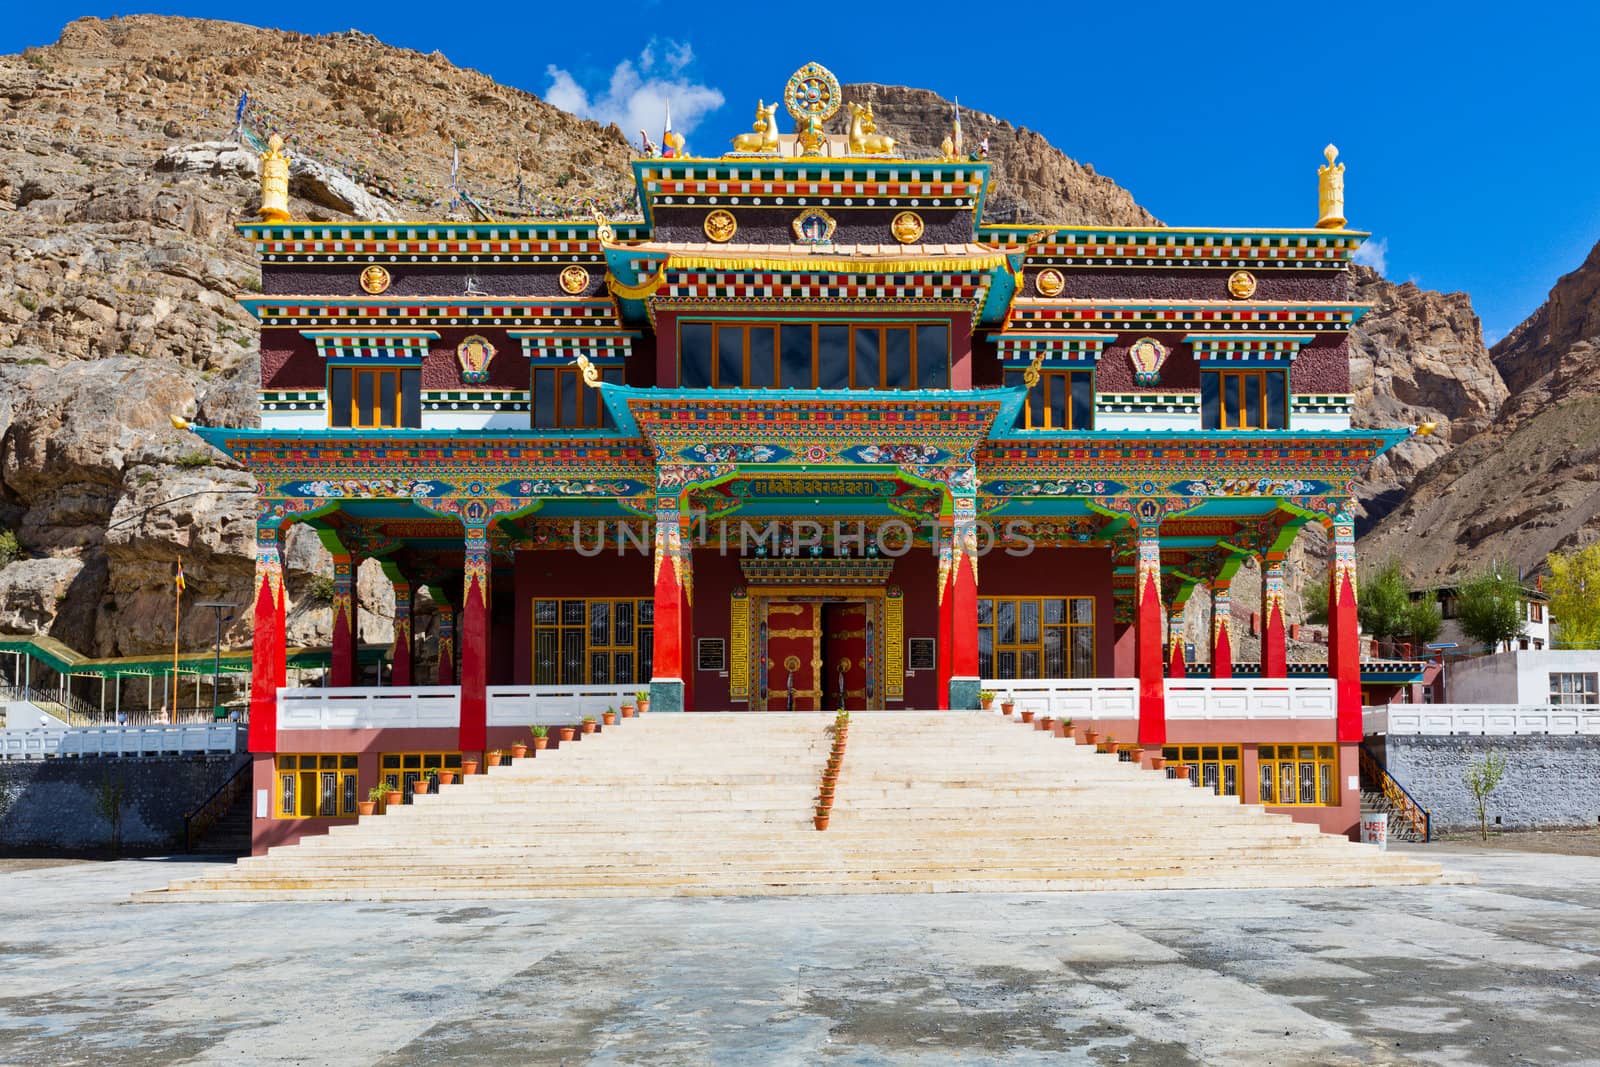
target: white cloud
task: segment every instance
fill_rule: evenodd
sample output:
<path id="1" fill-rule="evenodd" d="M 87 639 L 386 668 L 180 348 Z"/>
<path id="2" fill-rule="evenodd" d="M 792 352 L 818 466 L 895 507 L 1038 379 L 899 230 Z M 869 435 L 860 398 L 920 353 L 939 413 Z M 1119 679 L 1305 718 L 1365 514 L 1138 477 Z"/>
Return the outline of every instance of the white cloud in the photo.
<path id="1" fill-rule="evenodd" d="M 1386 274 L 1387 238 L 1380 239 L 1370 239 L 1358 248 L 1353 256 L 1353 262 L 1372 268 L 1380 274 Z"/>
<path id="2" fill-rule="evenodd" d="M 684 73 L 695 57 L 689 42 L 651 39 L 641 51 L 637 59 L 624 59 L 616 64 L 604 89 L 596 90 L 580 84 L 570 71 L 552 64 L 546 68 L 551 82 L 544 95 L 548 102 L 568 112 L 603 123 L 616 123 L 632 141 L 643 128 L 655 142 L 660 140 L 668 102 L 671 106 L 673 128 L 688 137 L 707 114 L 722 106 L 726 99 L 720 89 L 697 82 Z"/>

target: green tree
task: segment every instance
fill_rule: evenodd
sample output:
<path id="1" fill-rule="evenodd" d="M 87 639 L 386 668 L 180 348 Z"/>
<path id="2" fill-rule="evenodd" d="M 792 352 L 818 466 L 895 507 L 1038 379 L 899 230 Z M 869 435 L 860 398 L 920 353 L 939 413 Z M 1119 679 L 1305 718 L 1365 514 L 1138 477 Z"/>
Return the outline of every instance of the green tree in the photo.
<path id="1" fill-rule="evenodd" d="M 1301 603 L 1306 622 L 1315 625 L 1326 625 L 1328 621 L 1329 589 L 1326 581 L 1319 579 L 1311 582 L 1302 589 Z"/>
<path id="2" fill-rule="evenodd" d="M 0 569 L 13 562 L 20 557 L 21 550 L 15 533 L 9 530 L 0 530 Z"/>
<path id="3" fill-rule="evenodd" d="M 1398 563 L 1389 561 L 1359 581 L 1357 600 L 1358 617 L 1362 630 L 1376 638 L 1391 639 L 1409 632 L 1412 608 L 1409 585 Z"/>
<path id="4" fill-rule="evenodd" d="M 1476 760 L 1463 771 L 1463 781 L 1473 796 L 1480 825 L 1482 839 L 1487 840 L 1487 822 L 1486 805 L 1488 797 L 1502 782 L 1506 769 L 1506 758 L 1491 749 L 1482 760 Z"/>
<path id="5" fill-rule="evenodd" d="M 1442 627 L 1442 615 L 1436 591 L 1430 589 L 1422 592 L 1421 596 L 1411 602 L 1408 618 L 1407 630 L 1416 646 L 1413 654 L 1419 654 L 1423 646 L 1436 640 Z"/>
<path id="6" fill-rule="evenodd" d="M 1549 569 L 1550 616 L 1556 625 L 1556 639 L 1561 648 L 1600 649 L 1600 541 L 1581 549 L 1552 553 L 1546 558 Z"/>
<path id="7" fill-rule="evenodd" d="M 1457 585 L 1457 616 L 1462 630 L 1469 638 L 1486 646 L 1491 653 L 1504 645 L 1509 649 L 1509 643 L 1526 632 L 1525 611 L 1523 605 L 1524 593 L 1521 582 L 1513 569 L 1504 561 L 1494 561 L 1484 568 L 1471 574 Z"/>

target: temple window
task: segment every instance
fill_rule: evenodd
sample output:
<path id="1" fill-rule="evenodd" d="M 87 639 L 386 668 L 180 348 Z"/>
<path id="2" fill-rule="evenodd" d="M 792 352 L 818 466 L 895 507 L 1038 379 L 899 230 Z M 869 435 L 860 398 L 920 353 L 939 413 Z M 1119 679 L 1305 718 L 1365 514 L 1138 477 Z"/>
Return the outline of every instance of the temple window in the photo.
<path id="1" fill-rule="evenodd" d="M 547 367 L 537 366 L 532 370 L 532 424 L 534 428 L 558 428 L 587 429 L 610 428 L 613 424 L 602 400 L 600 390 L 585 387 L 582 381 L 580 369 L 574 366 Z M 620 365 L 598 367 L 602 380 L 609 383 L 624 384 L 625 368 Z"/>
<path id="2" fill-rule="evenodd" d="M 1090 597 L 1061 598 L 979 598 L 978 605 L 979 676 L 986 679 L 1019 680 L 1094 677 L 1095 669 L 1094 599 Z"/>
<path id="3" fill-rule="evenodd" d="M 357 428 L 417 428 L 421 426 L 420 367 L 362 367 L 336 366 L 329 369 L 329 417 L 331 426 Z"/>
<path id="4" fill-rule="evenodd" d="M 1023 413 L 1023 428 L 1028 429 L 1086 430 L 1093 429 L 1093 371 L 1088 369 L 1048 370 L 1040 372 L 1038 384 L 1029 390 Z M 1024 369 L 1006 369 L 1003 383 L 1010 387 L 1025 387 Z"/>
<path id="5" fill-rule="evenodd" d="M 1218 796 L 1239 796 L 1243 774 L 1240 745 L 1176 745 L 1163 747 L 1162 753 L 1170 765 L 1184 768 L 1185 773 L 1174 777 L 1187 776 L 1193 784 L 1209 789 Z"/>
<path id="6" fill-rule="evenodd" d="M 380 756 L 379 783 L 402 792 L 406 803 L 410 801 L 419 779 L 426 777 L 431 780 L 430 791 L 437 791 L 437 773 L 442 769 L 459 771 L 461 766 L 461 756 L 459 752 L 417 752 L 413 753 L 385 753 Z"/>
<path id="7" fill-rule="evenodd" d="M 533 614 L 533 685 L 603 684 L 622 685 L 649 683 L 653 652 L 653 599 L 592 598 L 588 599 L 535 599 Z"/>
<path id="8" fill-rule="evenodd" d="M 294 818 L 352 816 L 357 813 L 357 756 L 353 754 L 280 754 L 275 757 L 275 771 L 278 788 L 276 811 L 278 818 Z"/>
<path id="9" fill-rule="evenodd" d="M 1549 672 L 1550 705 L 1600 705 L 1600 675 L 1595 672 Z"/>
<path id="10" fill-rule="evenodd" d="M 1258 748 L 1259 768 L 1259 802 L 1263 804 L 1306 806 L 1337 804 L 1334 782 L 1337 772 L 1337 757 L 1335 745 L 1296 745 L 1263 745 Z"/>
<path id="11" fill-rule="evenodd" d="M 680 384 L 686 388 L 904 389 L 943 389 L 949 386 L 949 332 L 947 324 L 741 323 L 685 322 L 679 330 Z"/>
<path id="12" fill-rule="evenodd" d="M 1205 429 L 1240 430 L 1287 429 L 1287 403 L 1286 372 L 1272 368 L 1202 372 L 1201 379 L 1202 424 Z"/>

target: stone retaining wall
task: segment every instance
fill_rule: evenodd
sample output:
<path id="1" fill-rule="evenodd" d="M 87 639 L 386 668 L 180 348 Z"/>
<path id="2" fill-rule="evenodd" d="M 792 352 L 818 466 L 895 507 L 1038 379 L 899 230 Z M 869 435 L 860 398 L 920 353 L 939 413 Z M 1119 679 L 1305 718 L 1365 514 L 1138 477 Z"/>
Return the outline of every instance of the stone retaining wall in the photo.
<path id="1" fill-rule="evenodd" d="M 1486 809 L 1491 826 L 1513 829 L 1595 826 L 1600 818 L 1600 737 L 1573 735 L 1525 735 L 1503 736 L 1461 735 L 1391 735 L 1368 742 L 1380 760 L 1421 806 L 1430 811 L 1434 833 L 1476 829 L 1477 817 L 1474 800 L 1463 780 L 1463 771 L 1491 750 L 1506 756 L 1505 780 L 1488 798 Z"/>
<path id="2" fill-rule="evenodd" d="M 239 755 L 178 757 L 54 759 L 0 762 L 0 851 L 87 851 L 113 848 L 113 828 L 99 800 L 105 791 L 121 787 L 121 848 L 130 851 L 182 850 L 183 818 L 229 778 L 238 764 Z"/>

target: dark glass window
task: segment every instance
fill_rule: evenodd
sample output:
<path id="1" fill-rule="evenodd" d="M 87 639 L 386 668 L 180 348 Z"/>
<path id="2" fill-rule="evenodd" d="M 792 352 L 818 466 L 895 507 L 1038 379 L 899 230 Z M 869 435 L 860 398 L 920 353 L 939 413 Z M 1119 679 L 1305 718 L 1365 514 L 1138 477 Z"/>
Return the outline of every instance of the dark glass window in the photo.
<path id="1" fill-rule="evenodd" d="M 372 428 L 420 428 L 420 369 L 413 367 L 334 367 L 329 369 L 329 419 L 332 427 Z"/>
<path id="2" fill-rule="evenodd" d="M 1024 409 L 1023 426 L 1027 429 L 1093 430 L 1093 371 L 1086 369 L 1074 370 L 1049 370 L 1041 372 L 1038 384 L 1029 390 Z M 1008 369 L 1005 373 L 1005 385 L 1015 387 L 1025 386 L 1024 370 Z"/>
<path id="3" fill-rule="evenodd" d="M 1285 371 L 1269 369 L 1243 369 L 1205 372 L 1201 374 L 1202 396 L 1202 426 L 1207 429 L 1240 430 L 1283 429 L 1287 427 L 1287 384 Z"/>
<path id="4" fill-rule="evenodd" d="M 680 325 L 680 382 L 684 388 L 695 388 L 910 389 L 948 388 L 950 379 L 949 330 L 945 324 L 892 325 L 712 323 L 692 322 Z"/>
<path id="5" fill-rule="evenodd" d="M 532 424 L 534 428 L 567 428 L 582 429 L 609 428 L 613 425 L 599 391 L 582 385 L 580 368 L 565 366 L 536 366 L 532 373 Z M 602 381 L 621 385 L 625 380 L 625 369 L 621 366 L 600 367 Z"/>

